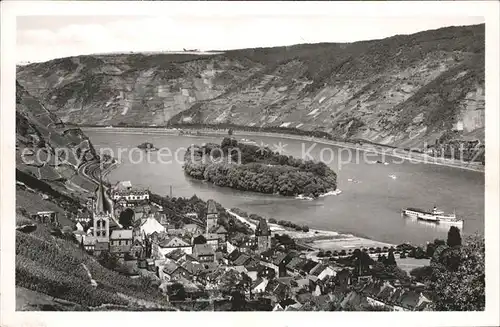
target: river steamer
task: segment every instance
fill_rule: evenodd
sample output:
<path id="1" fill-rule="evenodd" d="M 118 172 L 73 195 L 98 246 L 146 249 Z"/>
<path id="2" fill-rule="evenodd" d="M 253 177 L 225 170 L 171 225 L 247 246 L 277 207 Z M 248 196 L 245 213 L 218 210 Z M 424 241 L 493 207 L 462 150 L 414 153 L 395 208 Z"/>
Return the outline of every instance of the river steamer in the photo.
<path id="1" fill-rule="evenodd" d="M 455 213 L 451 214 L 444 213 L 443 211 L 438 209 L 435 207 L 430 211 L 424 210 L 416 208 L 409 208 L 403 209 L 402 214 L 409 217 L 424 221 L 432 222 L 442 224 L 449 224 L 456 225 L 461 227 L 463 224 L 463 220 L 457 218 Z"/>

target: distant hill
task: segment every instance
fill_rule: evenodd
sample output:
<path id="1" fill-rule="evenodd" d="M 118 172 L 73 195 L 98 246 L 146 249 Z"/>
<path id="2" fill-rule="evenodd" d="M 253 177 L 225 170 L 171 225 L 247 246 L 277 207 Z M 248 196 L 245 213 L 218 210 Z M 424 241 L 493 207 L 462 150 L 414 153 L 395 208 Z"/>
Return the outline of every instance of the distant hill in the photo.
<path id="1" fill-rule="evenodd" d="M 300 130 L 325 132 L 339 138 L 364 140 L 401 147 L 422 146 L 423 140 L 433 144 L 437 139 L 449 138 L 484 141 L 484 62 L 485 46 L 483 25 L 450 27 L 407 35 L 399 35 L 380 40 L 346 43 L 303 44 L 294 46 L 236 50 L 214 55 L 172 54 L 128 54 L 83 56 L 60 59 L 18 67 L 17 78 L 22 85 L 65 122 L 83 124 L 163 126 L 169 124 L 189 125 L 198 124 L 229 124 L 242 126 L 295 128 Z"/>

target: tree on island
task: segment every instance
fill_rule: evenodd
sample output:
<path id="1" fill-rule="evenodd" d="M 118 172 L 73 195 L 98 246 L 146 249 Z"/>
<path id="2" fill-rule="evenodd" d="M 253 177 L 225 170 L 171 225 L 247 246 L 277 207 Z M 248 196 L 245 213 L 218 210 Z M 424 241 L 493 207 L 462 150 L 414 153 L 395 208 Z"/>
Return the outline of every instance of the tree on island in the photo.
<path id="1" fill-rule="evenodd" d="M 447 244 L 449 247 L 460 246 L 462 243 L 460 232 L 460 230 L 455 226 L 451 226 L 448 232 Z"/>
<path id="2" fill-rule="evenodd" d="M 232 136 L 233 134 L 233 129 L 231 128 L 229 128 L 228 133 L 229 136 Z"/>
<path id="3" fill-rule="evenodd" d="M 128 208 L 126 209 L 120 213 L 119 220 L 120 225 L 122 225 L 122 227 L 126 229 L 132 226 L 134 216 L 134 212 L 132 209 Z"/>

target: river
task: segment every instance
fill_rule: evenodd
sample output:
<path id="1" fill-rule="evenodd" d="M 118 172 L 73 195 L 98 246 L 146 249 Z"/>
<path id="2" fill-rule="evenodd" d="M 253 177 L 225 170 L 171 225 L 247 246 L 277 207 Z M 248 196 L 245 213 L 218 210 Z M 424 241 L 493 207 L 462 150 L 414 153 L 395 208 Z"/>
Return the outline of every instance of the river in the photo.
<path id="1" fill-rule="evenodd" d="M 235 135 L 238 139 L 247 138 L 267 144 L 275 151 L 280 141 L 285 154 L 300 157 L 307 152 L 317 160 L 322 158 L 338 175 L 338 187 L 343 193 L 311 201 L 285 197 L 237 191 L 228 188 L 218 187 L 201 181 L 193 180 L 183 174 L 182 165 L 175 157 L 182 159 L 185 148 L 192 144 L 200 144 L 206 142 L 220 142 L 223 137 L 207 136 L 151 135 L 136 133 L 117 133 L 93 130 L 86 132 L 97 149 L 109 152 L 115 157 L 119 157 L 121 164 L 107 176 L 112 184 L 121 180 L 129 180 L 135 185 L 148 188 L 154 193 L 168 195 L 172 186 L 173 196 L 189 197 L 195 194 L 204 200 L 213 199 L 228 208 L 237 207 L 247 212 L 308 225 L 312 228 L 337 231 L 388 243 L 397 244 L 408 241 L 419 245 L 439 237 L 445 239 L 449 227 L 420 222 L 401 217 L 400 210 L 405 207 L 431 208 L 435 205 L 447 212 L 456 211 L 456 215 L 464 219 L 463 234 L 479 233 L 484 235 L 484 173 L 437 165 L 404 161 L 400 159 L 371 154 L 366 161 L 362 151 L 344 149 L 334 146 L 274 137 L 263 137 Z M 146 161 L 146 154 L 134 148 L 142 142 L 152 142 L 156 148 L 170 149 L 150 153 L 150 159 Z M 388 165 L 369 163 L 377 160 L 385 160 Z M 122 154 L 118 155 L 119 148 Z"/>

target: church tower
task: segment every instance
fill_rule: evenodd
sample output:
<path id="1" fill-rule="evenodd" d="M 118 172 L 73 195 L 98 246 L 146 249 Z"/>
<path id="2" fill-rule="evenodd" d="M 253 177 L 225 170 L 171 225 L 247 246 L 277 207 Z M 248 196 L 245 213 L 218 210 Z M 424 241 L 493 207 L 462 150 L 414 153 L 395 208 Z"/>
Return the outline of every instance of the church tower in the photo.
<path id="1" fill-rule="evenodd" d="M 256 226 L 255 235 L 257 239 L 258 251 L 262 252 L 270 248 L 271 246 L 271 233 L 269 228 L 265 219 L 261 218 L 257 227 Z"/>
<path id="2" fill-rule="evenodd" d="M 106 193 L 104 188 L 102 184 L 102 179 L 100 179 L 100 183 L 96 192 L 96 197 L 95 206 L 93 212 L 93 233 L 96 238 L 97 242 L 109 242 L 109 236 L 110 222 L 112 218 L 113 210 L 113 205 L 111 200 L 107 199 Z"/>
<path id="3" fill-rule="evenodd" d="M 211 233 L 218 225 L 218 214 L 215 203 L 213 200 L 208 200 L 207 207 L 207 211 L 206 222 L 207 226 L 206 229 L 206 233 Z"/>

